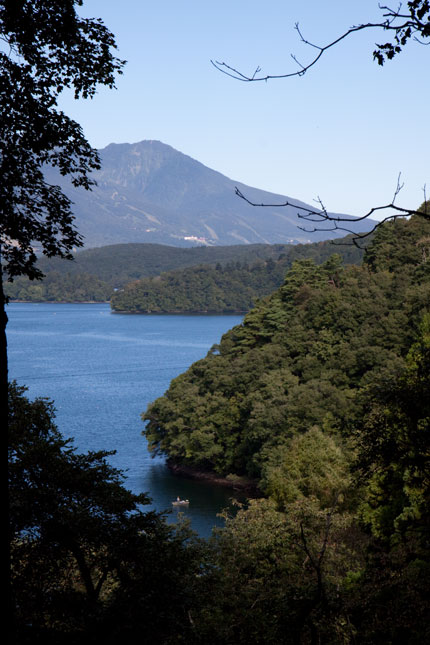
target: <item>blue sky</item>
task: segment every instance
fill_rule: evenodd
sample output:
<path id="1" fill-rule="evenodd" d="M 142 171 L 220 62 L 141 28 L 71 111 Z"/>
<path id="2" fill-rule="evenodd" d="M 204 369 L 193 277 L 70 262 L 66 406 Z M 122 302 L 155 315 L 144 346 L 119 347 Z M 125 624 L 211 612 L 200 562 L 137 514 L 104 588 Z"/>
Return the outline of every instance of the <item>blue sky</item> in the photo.
<path id="1" fill-rule="evenodd" d="M 375 0 L 301 0 L 237 0 L 210 2 L 203 0 L 87 0 L 81 10 L 82 15 L 101 18 L 116 36 L 120 56 L 128 61 L 115 91 L 102 88 L 92 101 L 77 101 L 65 94 L 59 105 L 70 116 L 80 122 L 90 143 L 99 149 L 109 144 L 157 139 L 237 181 L 311 203 L 319 196 L 329 210 L 360 215 L 373 206 L 391 202 L 400 171 L 404 186 L 396 202 L 401 206 L 416 207 L 423 201 L 423 187 L 427 182 L 427 197 L 430 193 L 429 115 L 430 95 L 430 48 L 413 42 L 395 59 L 380 68 L 372 58 L 375 42 L 387 41 L 386 35 L 371 29 L 353 35 L 328 52 L 305 77 L 250 84 L 238 82 L 217 71 L 209 61 L 219 59 L 249 74 L 259 65 L 264 73 L 277 74 L 296 69 L 291 53 L 305 63 L 313 57 L 313 49 L 301 43 L 294 26 L 297 21 L 306 39 L 323 46 L 353 25 L 380 20 L 381 13 Z"/>

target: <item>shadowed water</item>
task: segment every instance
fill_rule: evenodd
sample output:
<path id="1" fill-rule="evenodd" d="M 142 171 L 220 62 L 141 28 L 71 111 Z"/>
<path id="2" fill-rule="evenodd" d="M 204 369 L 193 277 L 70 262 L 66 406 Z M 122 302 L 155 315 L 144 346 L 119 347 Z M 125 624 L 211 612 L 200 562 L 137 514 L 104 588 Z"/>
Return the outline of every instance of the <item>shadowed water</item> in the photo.
<path id="1" fill-rule="evenodd" d="M 147 450 L 145 438 L 141 434 L 143 426 L 140 416 L 148 404 L 165 392 L 171 380 L 205 355 L 213 344 L 219 342 L 222 334 L 242 320 L 239 316 L 139 316 L 111 314 L 109 305 L 11 303 L 7 309 L 9 320 L 8 329 L 9 377 L 28 387 L 28 397 L 44 396 L 54 401 L 57 412 L 57 424 L 64 437 L 73 437 L 79 453 L 94 450 L 117 450 L 116 454 L 110 458 L 111 463 L 125 472 L 127 488 L 136 493 L 147 492 L 152 499 L 151 508 L 161 511 L 172 508 L 171 503 L 178 495 L 191 501 L 189 509 L 181 509 L 191 520 L 193 529 L 202 536 L 209 536 L 212 526 L 223 524 L 216 514 L 229 504 L 231 491 L 204 483 L 172 476 L 161 458 L 152 459 Z M 173 510 L 169 521 L 175 518 L 177 512 Z"/>

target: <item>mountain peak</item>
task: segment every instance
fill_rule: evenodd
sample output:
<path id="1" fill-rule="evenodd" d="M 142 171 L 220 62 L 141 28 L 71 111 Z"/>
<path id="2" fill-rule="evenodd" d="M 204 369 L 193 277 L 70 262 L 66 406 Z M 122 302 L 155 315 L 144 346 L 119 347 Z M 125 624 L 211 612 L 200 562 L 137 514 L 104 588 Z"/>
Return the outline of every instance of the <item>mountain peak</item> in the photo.
<path id="1" fill-rule="evenodd" d="M 128 242 L 150 242 L 177 246 L 250 244 L 255 243 L 305 243 L 341 237 L 336 231 L 306 233 L 300 230 L 297 209 L 291 206 L 254 208 L 235 195 L 236 184 L 257 203 L 279 203 L 295 201 L 297 205 L 306 206 L 303 202 L 239 184 L 189 156 L 158 140 L 144 140 L 136 143 L 111 143 L 100 151 L 102 169 L 92 174 L 98 185 L 90 192 L 74 189 L 61 177 L 55 179 L 74 203 L 74 212 L 78 229 L 84 235 L 86 248 Z M 370 228 L 372 223 L 366 222 L 364 226 Z"/>

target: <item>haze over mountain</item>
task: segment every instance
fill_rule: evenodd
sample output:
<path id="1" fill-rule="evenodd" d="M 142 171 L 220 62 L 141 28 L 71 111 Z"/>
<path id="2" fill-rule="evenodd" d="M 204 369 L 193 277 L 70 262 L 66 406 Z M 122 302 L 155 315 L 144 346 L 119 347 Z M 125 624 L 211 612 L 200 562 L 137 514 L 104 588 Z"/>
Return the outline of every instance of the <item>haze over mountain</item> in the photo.
<path id="1" fill-rule="evenodd" d="M 92 173 L 97 185 L 91 192 L 73 188 L 68 180 L 52 170 L 46 174 L 48 181 L 59 184 L 74 203 L 73 209 L 78 229 L 84 237 L 86 248 L 129 242 L 148 242 L 178 246 L 251 244 L 256 243 L 304 243 L 330 239 L 343 236 L 333 231 L 320 231 L 308 234 L 297 227 L 303 224 L 294 207 L 252 207 L 234 193 L 236 185 L 253 203 L 282 203 L 287 200 L 302 206 L 309 206 L 293 198 L 266 192 L 234 181 L 169 146 L 157 141 L 144 141 L 134 144 L 111 144 L 100 151 L 102 170 Z M 355 230 L 370 230 L 371 221 L 354 225 Z"/>

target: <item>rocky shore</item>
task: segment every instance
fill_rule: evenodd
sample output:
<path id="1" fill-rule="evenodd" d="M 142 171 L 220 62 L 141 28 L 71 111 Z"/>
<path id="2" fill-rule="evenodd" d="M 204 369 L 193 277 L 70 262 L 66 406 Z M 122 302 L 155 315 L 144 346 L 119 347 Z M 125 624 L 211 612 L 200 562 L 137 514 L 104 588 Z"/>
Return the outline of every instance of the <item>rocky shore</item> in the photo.
<path id="1" fill-rule="evenodd" d="M 258 488 L 257 482 L 248 478 L 235 475 L 229 475 L 223 477 L 212 471 L 207 471 L 176 463 L 169 459 L 166 463 L 172 473 L 179 476 L 202 481 L 206 481 L 215 485 L 233 489 L 245 493 L 251 497 L 260 497 L 261 493 Z"/>

